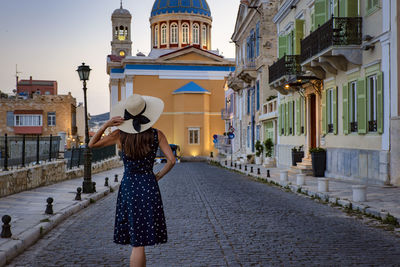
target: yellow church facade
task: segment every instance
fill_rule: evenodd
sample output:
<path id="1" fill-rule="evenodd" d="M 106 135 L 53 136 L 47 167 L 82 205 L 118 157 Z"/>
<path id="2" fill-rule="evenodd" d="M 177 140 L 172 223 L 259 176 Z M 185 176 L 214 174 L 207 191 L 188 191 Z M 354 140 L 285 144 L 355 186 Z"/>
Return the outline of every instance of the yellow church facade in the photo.
<path id="1" fill-rule="evenodd" d="M 122 6 L 113 13 L 113 28 L 124 30 L 114 32 L 112 44 L 112 53 L 107 60 L 107 71 L 110 76 L 110 105 L 111 111 L 117 103 L 133 94 L 147 95 L 161 98 L 165 104 L 164 112 L 154 127 L 163 131 L 169 142 L 180 146 L 182 156 L 187 157 L 207 156 L 214 152 L 213 135 L 222 135 L 225 130 L 224 122 L 221 118 L 221 111 L 224 107 L 226 82 L 230 72 L 234 71 L 234 61 L 223 57 L 217 52 L 208 49 L 211 42 L 211 14 L 205 0 L 191 1 L 186 6 L 176 7 L 176 3 L 185 5 L 184 1 L 160 1 L 156 0 L 151 14 L 152 42 L 152 51 L 146 56 L 140 52 L 135 56 L 130 55 L 131 48 L 125 44 L 130 42 L 130 28 L 131 18 L 129 13 Z M 176 11 L 182 20 L 176 21 Z M 175 22 L 178 27 L 173 27 Z M 120 34 L 125 35 L 121 39 Z"/>

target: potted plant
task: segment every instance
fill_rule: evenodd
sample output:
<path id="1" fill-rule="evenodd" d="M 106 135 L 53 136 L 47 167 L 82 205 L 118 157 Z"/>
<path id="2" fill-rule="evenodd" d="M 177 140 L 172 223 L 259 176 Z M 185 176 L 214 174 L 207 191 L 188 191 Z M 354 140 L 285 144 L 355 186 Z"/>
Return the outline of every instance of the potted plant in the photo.
<path id="1" fill-rule="evenodd" d="M 265 155 L 267 159 L 266 160 L 266 166 L 271 167 L 275 164 L 275 162 L 273 158 L 273 150 L 274 144 L 271 138 L 269 138 L 264 141 Z"/>
<path id="2" fill-rule="evenodd" d="M 310 148 L 309 151 L 311 155 L 312 159 L 312 166 L 313 172 L 315 177 L 324 177 L 326 168 L 326 150 L 320 147 L 315 147 L 317 148 Z"/>
<path id="3" fill-rule="evenodd" d="M 247 157 L 247 163 L 249 164 L 253 164 L 254 162 L 254 155 L 250 154 L 248 154 Z"/>
<path id="4" fill-rule="evenodd" d="M 294 146 L 291 151 L 292 153 L 292 166 L 297 166 L 297 163 L 302 161 L 302 160 L 304 157 L 303 145 L 302 145 L 298 147 Z"/>
<path id="5" fill-rule="evenodd" d="M 259 164 L 258 165 L 262 164 L 262 158 L 263 146 L 259 140 L 257 140 L 255 146 L 256 151 L 255 164 Z"/>

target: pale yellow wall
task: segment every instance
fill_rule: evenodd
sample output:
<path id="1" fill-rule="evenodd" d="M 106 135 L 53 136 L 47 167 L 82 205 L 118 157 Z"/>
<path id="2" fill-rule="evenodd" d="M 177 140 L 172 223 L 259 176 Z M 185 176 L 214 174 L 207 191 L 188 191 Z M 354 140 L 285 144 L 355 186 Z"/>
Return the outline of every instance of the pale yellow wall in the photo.
<path id="1" fill-rule="evenodd" d="M 174 94 L 172 93 L 192 80 L 172 80 L 168 79 L 163 80 L 156 76 L 135 76 L 133 82 L 134 93 L 158 97 L 162 99 L 165 104 L 164 113 L 154 126 L 164 132 L 169 142 L 180 145 L 183 156 L 208 156 L 211 151 L 217 152 L 213 149 L 212 134 L 223 134 L 224 130 L 224 122 L 221 118 L 220 114 L 221 110 L 224 106 L 224 80 L 193 80 L 196 83 L 200 86 L 211 92 L 211 94 L 193 94 L 189 93 L 183 94 Z M 200 127 L 200 145 L 188 145 L 188 127 Z M 195 113 L 191 115 L 189 112 Z"/>
<path id="2" fill-rule="evenodd" d="M 196 53 L 189 53 L 181 56 L 175 57 L 169 60 L 184 61 L 192 61 L 190 60 L 198 61 L 215 62 L 215 60 L 209 58 L 198 54 Z"/>

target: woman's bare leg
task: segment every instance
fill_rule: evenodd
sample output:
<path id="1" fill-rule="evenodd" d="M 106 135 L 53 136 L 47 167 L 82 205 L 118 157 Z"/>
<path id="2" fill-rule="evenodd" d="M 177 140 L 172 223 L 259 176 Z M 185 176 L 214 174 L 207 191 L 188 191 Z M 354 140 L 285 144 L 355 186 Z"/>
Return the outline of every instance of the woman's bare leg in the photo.
<path id="1" fill-rule="evenodd" d="M 145 267 L 146 265 L 145 247 L 133 247 L 130 259 L 130 267 Z"/>

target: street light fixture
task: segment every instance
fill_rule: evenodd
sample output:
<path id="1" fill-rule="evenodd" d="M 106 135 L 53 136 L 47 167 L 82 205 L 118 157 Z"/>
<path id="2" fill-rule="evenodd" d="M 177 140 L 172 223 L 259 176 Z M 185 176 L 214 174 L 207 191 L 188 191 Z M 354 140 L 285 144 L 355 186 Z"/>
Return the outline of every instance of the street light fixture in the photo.
<path id="1" fill-rule="evenodd" d="M 78 67 L 77 71 L 79 75 L 81 81 L 83 81 L 84 101 L 85 123 L 85 141 L 84 160 L 85 158 L 84 165 L 84 179 L 82 189 L 83 187 L 83 193 L 94 193 L 94 188 L 93 183 L 91 177 L 91 168 L 92 154 L 91 150 L 88 146 L 89 140 L 88 119 L 87 104 L 87 97 L 86 90 L 87 92 L 86 82 L 89 78 L 90 72 L 91 70 L 89 66 L 82 62 L 82 65 Z"/>

